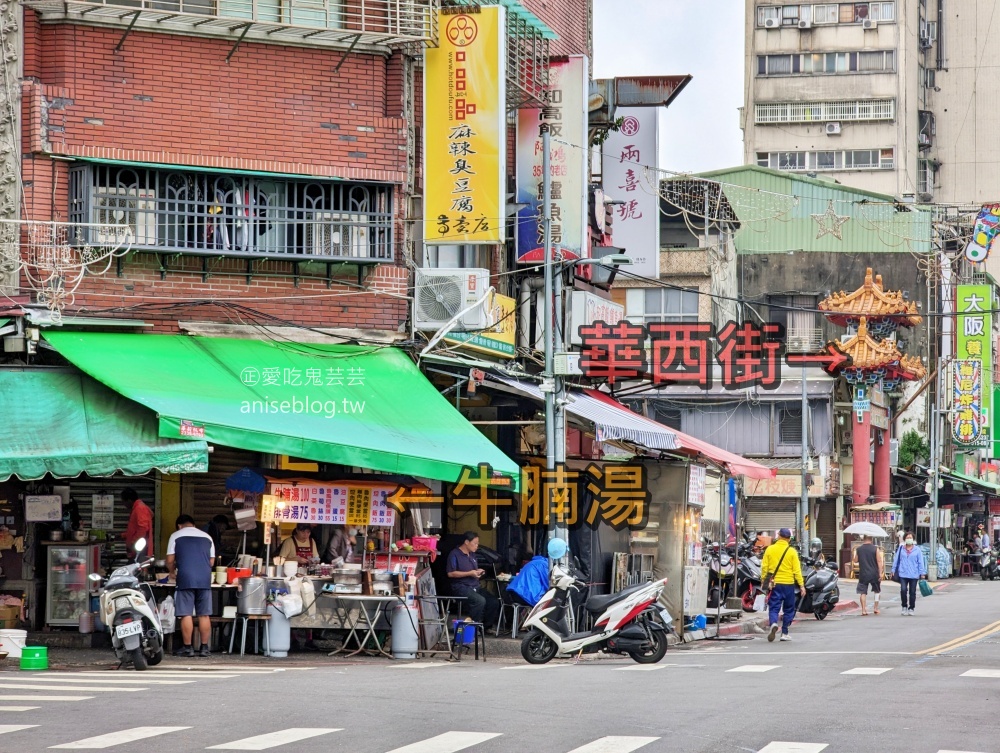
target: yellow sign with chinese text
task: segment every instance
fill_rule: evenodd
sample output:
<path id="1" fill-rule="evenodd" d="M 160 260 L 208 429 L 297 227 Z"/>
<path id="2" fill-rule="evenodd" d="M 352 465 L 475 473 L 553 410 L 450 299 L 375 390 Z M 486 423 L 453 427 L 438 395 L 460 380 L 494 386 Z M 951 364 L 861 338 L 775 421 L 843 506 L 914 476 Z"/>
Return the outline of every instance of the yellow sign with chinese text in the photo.
<path id="1" fill-rule="evenodd" d="M 515 329 L 517 301 L 513 298 L 494 293 L 487 302 L 490 327 L 480 332 L 453 332 L 444 340 L 462 344 L 469 349 L 504 358 L 514 358 L 516 354 L 515 342 L 516 338 Z"/>
<path id="2" fill-rule="evenodd" d="M 504 243 L 506 143 L 505 10 L 502 6 L 470 6 L 439 10 L 440 45 L 425 52 L 424 87 L 424 238 L 427 244 Z"/>

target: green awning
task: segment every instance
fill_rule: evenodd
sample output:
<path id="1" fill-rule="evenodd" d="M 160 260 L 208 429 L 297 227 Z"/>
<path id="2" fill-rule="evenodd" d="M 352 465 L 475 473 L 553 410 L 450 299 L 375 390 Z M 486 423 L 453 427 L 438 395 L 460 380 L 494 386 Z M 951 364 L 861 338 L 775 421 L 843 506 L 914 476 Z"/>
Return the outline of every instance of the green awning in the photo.
<path id="1" fill-rule="evenodd" d="M 1000 495 L 1000 485 L 981 479 L 964 474 L 954 470 L 950 470 L 943 474 L 945 477 L 949 477 L 966 484 L 978 487 L 982 490 L 995 495 Z"/>
<path id="2" fill-rule="evenodd" d="M 79 368 L 118 392 L 158 413 L 160 435 L 173 438 L 196 437 L 225 446 L 452 482 L 459 480 L 463 468 L 486 464 L 517 488 L 520 468 L 462 416 L 421 373 L 404 352 L 390 347 L 304 344 L 241 339 L 109 333 L 49 332 L 43 335 L 55 349 Z"/>
<path id="3" fill-rule="evenodd" d="M 155 469 L 168 473 L 206 472 L 208 468 L 207 444 L 203 441 L 181 441 L 161 438 L 158 434 L 156 417 L 153 413 L 79 372 L 1 369 L 0 374 L 0 482 L 13 475 L 25 480 L 39 479 L 49 473 L 58 478 L 72 478 L 84 473 L 94 476 L 107 476 L 120 472 L 130 475 L 141 475 Z"/>

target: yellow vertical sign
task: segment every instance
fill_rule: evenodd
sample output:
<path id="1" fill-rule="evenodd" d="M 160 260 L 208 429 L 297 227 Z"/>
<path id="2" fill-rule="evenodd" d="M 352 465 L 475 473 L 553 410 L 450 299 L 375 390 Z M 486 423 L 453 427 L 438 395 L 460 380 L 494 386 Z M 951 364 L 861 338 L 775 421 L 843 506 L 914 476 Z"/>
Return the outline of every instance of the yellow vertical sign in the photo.
<path id="1" fill-rule="evenodd" d="M 425 52 L 424 87 L 424 238 L 427 244 L 500 243 L 504 241 L 504 182 L 506 163 L 505 9 L 501 6 L 445 8 L 439 11 L 440 45 Z"/>
<path id="2" fill-rule="evenodd" d="M 368 526 L 370 522 L 371 512 L 372 489 L 365 487 L 348 487 L 346 519 L 347 526 Z"/>

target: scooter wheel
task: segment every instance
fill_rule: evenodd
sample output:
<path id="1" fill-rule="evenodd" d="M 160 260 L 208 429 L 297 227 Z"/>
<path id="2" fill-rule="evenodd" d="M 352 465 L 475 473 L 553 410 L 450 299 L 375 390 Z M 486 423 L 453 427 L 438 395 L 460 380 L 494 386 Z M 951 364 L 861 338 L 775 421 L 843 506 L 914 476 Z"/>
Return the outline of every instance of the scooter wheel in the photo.
<path id="1" fill-rule="evenodd" d="M 142 671 L 146 670 L 148 665 L 146 657 L 141 647 L 131 650 L 132 661 L 135 671 Z"/>
<path id="2" fill-rule="evenodd" d="M 521 642 L 521 656 L 530 664 L 545 664 L 555 657 L 558 647 L 552 639 L 537 629 L 532 629 Z"/>
<path id="3" fill-rule="evenodd" d="M 741 597 L 741 602 L 743 611 L 748 612 L 754 612 L 754 604 L 757 594 L 761 592 L 757 589 L 749 586 L 743 593 Z"/>
<path id="4" fill-rule="evenodd" d="M 989 577 L 988 573 L 986 568 L 982 568 L 981 571 L 981 579 L 984 581 L 988 579 Z"/>
<path id="5" fill-rule="evenodd" d="M 816 609 L 814 615 L 817 620 L 824 620 L 831 610 L 828 606 L 823 606 Z"/>
<path id="6" fill-rule="evenodd" d="M 650 631 L 653 645 L 651 650 L 647 653 L 633 652 L 629 652 L 629 656 L 638 663 L 643 664 L 655 664 L 662 660 L 667 652 L 668 642 L 667 635 L 664 631 L 654 630 Z"/>
<path id="7" fill-rule="evenodd" d="M 164 653 L 161 648 L 159 651 L 151 656 L 147 657 L 147 662 L 149 666 L 155 666 L 161 663 L 164 657 Z"/>

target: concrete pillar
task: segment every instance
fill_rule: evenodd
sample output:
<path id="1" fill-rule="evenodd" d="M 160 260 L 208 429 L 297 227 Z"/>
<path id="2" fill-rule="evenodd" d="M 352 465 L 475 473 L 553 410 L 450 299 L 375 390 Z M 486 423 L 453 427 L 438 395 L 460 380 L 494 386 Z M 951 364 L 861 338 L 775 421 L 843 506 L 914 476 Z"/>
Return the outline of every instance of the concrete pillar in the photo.
<path id="1" fill-rule="evenodd" d="M 870 457 L 871 415 L 869 410 L 860 414 L 863 420 L 859 421 L 857 412 L 852 415 L 853 436 L 853 451 L 852 506 L 866 504 L 871 493 L 871 464 Z"/>
<path id="2" fill-rule="evenodd" d="M 874 450 L 874 495 L 877 502 L 889 502 L 891 494 L 890 449 L 890 431 L 876 429 L 876 440 Z"/>

